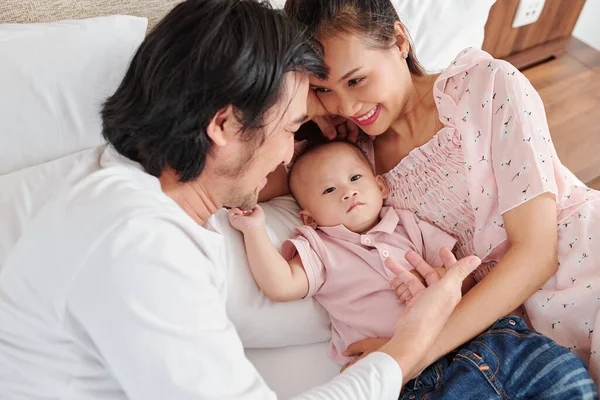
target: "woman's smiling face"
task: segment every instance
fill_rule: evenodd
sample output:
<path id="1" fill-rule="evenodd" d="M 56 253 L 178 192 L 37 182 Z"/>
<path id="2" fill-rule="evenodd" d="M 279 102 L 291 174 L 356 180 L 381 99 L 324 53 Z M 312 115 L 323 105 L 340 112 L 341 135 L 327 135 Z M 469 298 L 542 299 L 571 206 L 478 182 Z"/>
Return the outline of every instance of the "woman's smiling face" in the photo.
<path id="1" fill-rule="evenodd" d="M 402 40 L 400 45 L 392 44 L 386 49 L 374 48 L 368 40 L 360 35 L 350 34 L 339 34 L 319 39 L 324 51 L 324 59 L 330 70 L 328 78 L 322 81 L 315 77 L 310 78 L 311 86 L 328 112 L 351 119 L 360 126 L 363 131 L 372 136 L 383 134 L 398 118 L 408 99 L 413 86 L 411 75 L 403 54 L 408 51 L 408 40 Z M 400 25 L 396 30 L 401 32 Z"/>

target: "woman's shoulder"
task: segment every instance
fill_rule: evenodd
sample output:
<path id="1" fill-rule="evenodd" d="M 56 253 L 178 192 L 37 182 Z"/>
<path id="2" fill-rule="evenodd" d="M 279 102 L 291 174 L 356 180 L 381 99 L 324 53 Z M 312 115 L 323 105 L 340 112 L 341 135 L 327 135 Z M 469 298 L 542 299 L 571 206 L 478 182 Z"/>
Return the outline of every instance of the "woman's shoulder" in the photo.
<path id="1" fill-rule="evenodd" d="M 473 94 L 467 98 L 478 101 L 492 92 L 497 84 L 504 81 L 506 76 L 514 77 L 525 80 L 526 79 L 516 68 L 506 61 L 494 58 L 488 53 L 482 50 L 474 48 L 469 48 L 460 52 L 451 64 L 440 75 L 436 80 L 435 85 L 437 91 L 449 96 L 454 101 L 451 103 L 457 104 L 462 101 L 466 94 Z M 475 95 L 479 92 L 479 96 Z"/>
<path id="2" fill-rule="evenodd" d="M 490 61 L 495 60 L 490 54 L 480 49 L 474 48 L 466 48 L 457 55 L 447 68 L 442 71 L 438 79 L 447 79 L 457 75 L 459 75 L 480 65 Z"/>

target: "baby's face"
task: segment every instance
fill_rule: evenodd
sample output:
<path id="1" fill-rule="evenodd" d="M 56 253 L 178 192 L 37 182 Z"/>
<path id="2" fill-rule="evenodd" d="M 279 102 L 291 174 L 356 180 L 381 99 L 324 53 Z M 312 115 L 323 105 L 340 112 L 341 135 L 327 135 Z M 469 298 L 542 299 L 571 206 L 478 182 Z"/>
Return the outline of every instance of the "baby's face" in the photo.
<path id="1" fill-rule="evenodd" d="M 351 231 L 359 233 L 365 232 L 377 224 L 387 189 L 383 179 L 374 175 L 370 166 L 359 150 L 346 143 L 333 143 L 301 158 L 295 168 L 292 187 L 295 196 L 303 209 L 301 216 L 305 224 L 321 226 L 336 226 L 341 224 Z"/>

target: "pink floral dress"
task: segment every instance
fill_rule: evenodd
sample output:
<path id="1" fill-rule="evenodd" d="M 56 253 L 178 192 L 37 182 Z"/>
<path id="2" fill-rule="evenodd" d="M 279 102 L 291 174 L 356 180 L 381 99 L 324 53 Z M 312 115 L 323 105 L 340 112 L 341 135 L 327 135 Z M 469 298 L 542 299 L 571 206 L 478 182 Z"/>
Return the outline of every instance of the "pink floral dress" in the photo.
<path id="1" fill-rule="evenodd" d="M 461 257 L 472 254 L 479 256 L 485 263 L 476 272 L 476 279 L 481 280 L 507 252 L 509 245 L 502 214 L 543 193 L 553 193 L 556 198 L 559 268 L 557 273 L 524 304 L 535 329 L 569 348 L 589 364 L 594 381 L 600 384 L 600 321 L 597 317 L 600 309 L 600 192 L 588 188 L 574 177 L 559 161 L 550 136 L 543 104 L 538 94 L 525 77 L 511 65 L 477 49 L 465 49 L 436 80 L 433 92 L 443 127 L 428 143 L 415 149 L 385 176 L 392 192 L 385 205 L 411 210 L 420 218 L 434 224 L 457 239 L 456 254 Z M 372 144 L 364 140 L 361 146 L 373 161 Z"/>

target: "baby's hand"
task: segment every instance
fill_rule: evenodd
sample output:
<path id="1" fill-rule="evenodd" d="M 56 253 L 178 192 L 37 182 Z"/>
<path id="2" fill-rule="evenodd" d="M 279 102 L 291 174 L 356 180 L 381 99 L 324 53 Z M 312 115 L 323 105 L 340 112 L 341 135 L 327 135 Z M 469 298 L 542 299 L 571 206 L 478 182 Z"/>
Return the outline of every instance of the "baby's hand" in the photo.
<path id="1" fill-rule="evenodd" d="M 439 253 L 445 267 L 432 267 L 428 264 L 415 252 L 407 252 L 406 259 L 414 269 L 409 272 L 398 267 L 397 275 L 392 281 L 392 287 L 396 292 L 396 296 L 399 302 L 408 304 L 427 287 L 438 281 L 444 276 L 448 269 L 453 268 L 457 263 L 456 259 L 450 250 L 446 248 L 442 248 Z"/>
<path id="2" fill-rule="evenodd" d="M 240 231 L 245 234 L 250 231 L 264 227 L 265 223 L 265 217 L 264 213 L 262 209 L 258 204 L 252 210 L 246 211 L 236 208 L 229 210 L 229 219 L 232 226 L 236 229 Z"/>

